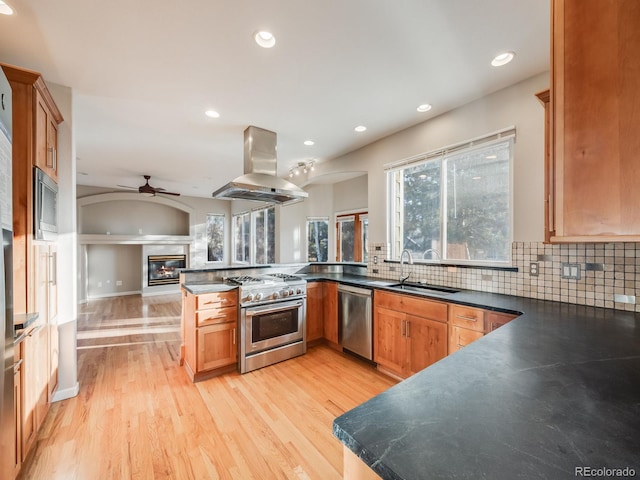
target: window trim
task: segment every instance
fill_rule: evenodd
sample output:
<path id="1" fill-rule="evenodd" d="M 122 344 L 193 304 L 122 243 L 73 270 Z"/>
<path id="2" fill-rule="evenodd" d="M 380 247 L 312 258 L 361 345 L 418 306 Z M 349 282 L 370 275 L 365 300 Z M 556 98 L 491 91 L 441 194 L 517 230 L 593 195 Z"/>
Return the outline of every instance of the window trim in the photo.
<path id="1" fill-rule="evenodd" d="M 330 229 L 329 231 L 330 217 L 328 216 L 309 216 L 306 220 L 306 229 L 305 227 L 306 235 L 306 240 L 305 245 L 306 249 L 305 256 L 308 262 L 312 262 L 309 259 L 309 226 L 310 222 L 326 222 L 327 226 L 327 240 L 329 240 L 329 235 Z M 327 249 L 326 262 L 329 258 L 329 245 L 327 245 Z"/>
<path id="2" fill-rule="evenodd" d="M 266 211 L 272 208 L 274 209 L 274 216 L 277 215 L 275 205 L 271 204 L 272 205 L 258 207 L 232 214 L 232 263 L 243 265 L 269 265 L 272 263 L 258 264 L 256 262 L 257 248 L 257 240 L 255 224 L 256 220 L 256 213 L 264 211 L 266 216 Z M 249 215 L 249 252 L 248 259 L 245 261 L 238 260 L 236 257 L 236 249 L 237 245 L 235 227 L 236 229 L 236 223 L 235 219 L 245 215 Z M 274 264 L 276 260 L 275 257 L 277 253 L 276 248 L 276 241 L 275 237 L 276 233 L 274 232 Z M 268 231 L 265 228 L 265 234 L 267 236 L 264 240 L 268 240 Z M 265 224 L 268 222 L 265 216 Z M 265 251 L 265 255 L 268 255 L 268 251 Z"/>
<path id="3" fill-rule="evenodd" d="M 396 186 L 394 180 L 397 176 L 392 174 L 402 170 L 415 167 L 433 161 L 440 161 L 442 166 L 444 161 L 448 156 L 464 152 L 469 152 L 506 141 L 510 141 L 509 162 L 509 201 L 510 243 L 513 244 L 514 232 L 514 146 L 516 142 L 516 128 L 512 126 L 495 132 L 469 140 L 386 164 L 384 165 L 387 185 L 387 236 L 390 247 L 390 260 L 395 261 L 400 259 L 402 236 L 397 234 L 399 220 L 393 214 L 399 210 L 393 209 L 400 195 L 392 193 L 398 189 L 402 189 L 402 185 Z M 501 262 L 442 258 L 437 260 L 414 259 L 414 263 L 430 265 L 510 268 L 513 264 L 511 248 L 509 249 L 508 260 Z M 447 200 L 441 195 L 440 231 L 441 241 L 445 236 L 443 230 L 446 226 L 443 206 Z M 401 198 L 405 198 L 403 193 Z"/>
<path id="4" fill-rule="evenodd" d="M 368 220 L 368 210 L 359 210 L 337 213 L 335 215 L 335 239 L 336 237 L 335 256 L 336 262 L 344 262 L 341 258 L 341 252 L 340 223 L 351 220 L 354 221 L 354 263 L 364 263 L 363 257 L 364 253 L 362 234 L 362 220 L 364 219 Z"/>

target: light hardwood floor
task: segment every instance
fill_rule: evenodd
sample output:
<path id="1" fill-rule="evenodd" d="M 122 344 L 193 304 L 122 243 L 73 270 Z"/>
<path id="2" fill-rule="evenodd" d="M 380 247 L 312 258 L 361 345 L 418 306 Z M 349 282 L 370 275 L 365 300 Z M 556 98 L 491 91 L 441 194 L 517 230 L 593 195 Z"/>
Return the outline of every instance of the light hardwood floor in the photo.
<path id="1" fill-rule="evenodd" d="M 192 384 L 183 369 L 178 367 L 180 296 L 158 297 L 131 296 L 90 302 L 79 309 L 78 332 L 78 360 L 80 392 L 77 397 L 53 404 L 20 478 L 41 480 L 145 479 L 342 479 L 342 445 L 331 433 L 333 419 L 396 383 L 362 362 L 322 345 L 310 348 L 306 355 L 242 375 L 234 373 Z"/>

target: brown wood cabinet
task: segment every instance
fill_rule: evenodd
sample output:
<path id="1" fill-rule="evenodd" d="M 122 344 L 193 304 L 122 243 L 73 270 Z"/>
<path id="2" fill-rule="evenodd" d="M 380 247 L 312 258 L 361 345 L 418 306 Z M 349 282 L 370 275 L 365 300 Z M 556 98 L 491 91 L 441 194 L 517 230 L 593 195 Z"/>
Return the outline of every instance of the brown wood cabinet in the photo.
<path id="1" fill-rule="evenodd" d="M 35 144 L 35 165 L 42 170 L 57 183 L 58 179 L 58 142 L 57 138 L 59 122 L 55 114 L 49 106 L 49 104 L 41 92 L 36 89 L 35 93 L 36 99 L 35 104 L 36 130 L 43 133 L 38 135 L 34 138 Z"/>
<path id="2" fill-rule="evenodd" d="M 478 308 L 455 304 L 451 304 L 449 310 L 449 338 L 448 353 L 451 354 L 464 347 L 488 333 L 511 321 L 516 315 L 505 313 L 485 310 Z"/>
<path id="3" fill-rule="evenodd" d="M 307 289 L 306 322 L 306 334 L 307 342 L 312 342 L 322 339 L 324 335 L 324 295 L 323 282 L 307 282 Z"/>
<path id="4" fill-rule="evenodd" d="M 552 34 L 550 143 L 553 160 L 553 216 L 549 228 L 552 242 L 640 241 L 640 190 L 637 186 L 640 179 L 640 136 L 638 130 L 640 117 L 640 2 L 625 0 L 552 0 Z"/>
<path id="5" fill-rule="evenodd" d="M 14 477 L 17 476 L 22 464 L 22 400 L 22 360 L 20 352 L 20 348 L 19 346 L 14 349 L 14 418 L 15 422 L 14 451 Z"/>
<path id="6" fill-rule="evenodd" d="M 323 316 L 324 314 L 323 328 L 324 336 L 328 341 L 335 345 L 339 345 L 338 314 L 338 293 L 337 289 L 338 285 L 336 282 L 323 282 L 324 308 Z"/>
<path id="7" fill-rule="evenodd" d="M 374 360 L 382 370 L 402 378 L 408 377 L 434 363 L 447 355 L 447 303 L 377 290 L 374 293 Z"/>
<path id="8" fill-rule="evenodd" d="M 237 367 L 238 307 L 237 290 L 206 293 L 198 295 L 193 294 L 183 289 L 183 308 L 182 329 L 184 349 L 184 364 L 190 377 L 194 381 L 233 369 Z"/>

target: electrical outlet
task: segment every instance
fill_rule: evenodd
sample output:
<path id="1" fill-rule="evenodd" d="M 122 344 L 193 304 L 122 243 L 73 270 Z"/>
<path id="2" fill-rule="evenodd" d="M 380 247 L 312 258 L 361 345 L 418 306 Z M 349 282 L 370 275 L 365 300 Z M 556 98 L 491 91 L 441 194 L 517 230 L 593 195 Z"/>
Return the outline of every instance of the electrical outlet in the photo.
<path id="1" fill-rule="evenodd" d="M 534 263 L 530 263 L 530 272 L 529 272 L 531 276 L 538 276 L 538 263 L 532 262 Z"/>

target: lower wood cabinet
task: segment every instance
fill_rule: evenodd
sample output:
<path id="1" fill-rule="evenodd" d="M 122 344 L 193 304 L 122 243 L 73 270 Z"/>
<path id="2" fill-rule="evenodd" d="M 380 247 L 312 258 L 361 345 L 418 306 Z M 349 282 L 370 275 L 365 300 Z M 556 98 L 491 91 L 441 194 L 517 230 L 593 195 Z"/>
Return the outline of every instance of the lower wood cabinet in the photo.
<path id="1" fill-rule="evenodd" d="M 447 356 L 447 303 L 375 290 L 374 295 L 374 360 L 382 370 L 402 378 L 408 377 Z"/>
<path id="2" fill-rule="evenodd" d="M 451 305 L 449 313 L 449 354 L 453 353 L 458 350 L 496 329 L 512 320 L 516 315 L 460 305 Z"/>
<path id="3" fill-rule="evenodd" d="M 15 425 L 14 448 L 14 477 L 17 476 L 22 464 L 22 404 L 22 360 L 19 347 L 16 347 L 14 354 L 14 413 Z"/>
<path id="4" fill-rule="evenodd" d="M 324 337 L 330 342 L 334 344 L 339 344 L 338 315 L 338 286 L 337 282 L 323 282 L 324 308 L 324 319 L 323 323 Z"/>
<path id="5" fill-rule="evenodd" d="M 307 282 L 307 289 L 306 322 L 306 334 L 307 342 L 310 342 L 322 339 L 324 335 L 324 305 L 323 282 Z"/>
<path id="6" fill-rule="evenodd" d="M 182 306 L 182 334 L 184 358 L 184 364 L 190 377 L 194 381 L 233 369 L 237 367 L 238 311 L 237 290 L 204 293 L 197 296 L 183 289 Z"/>
<path id="7" fill-rule="evenodd" d="M 198 346 L 197 367 L 197 372 L 201 372 L 226 366 L 237 363 L 237 322 L 231 322 L 203 326 L 198 328 L 198 337 L 197 342 Z"/>

